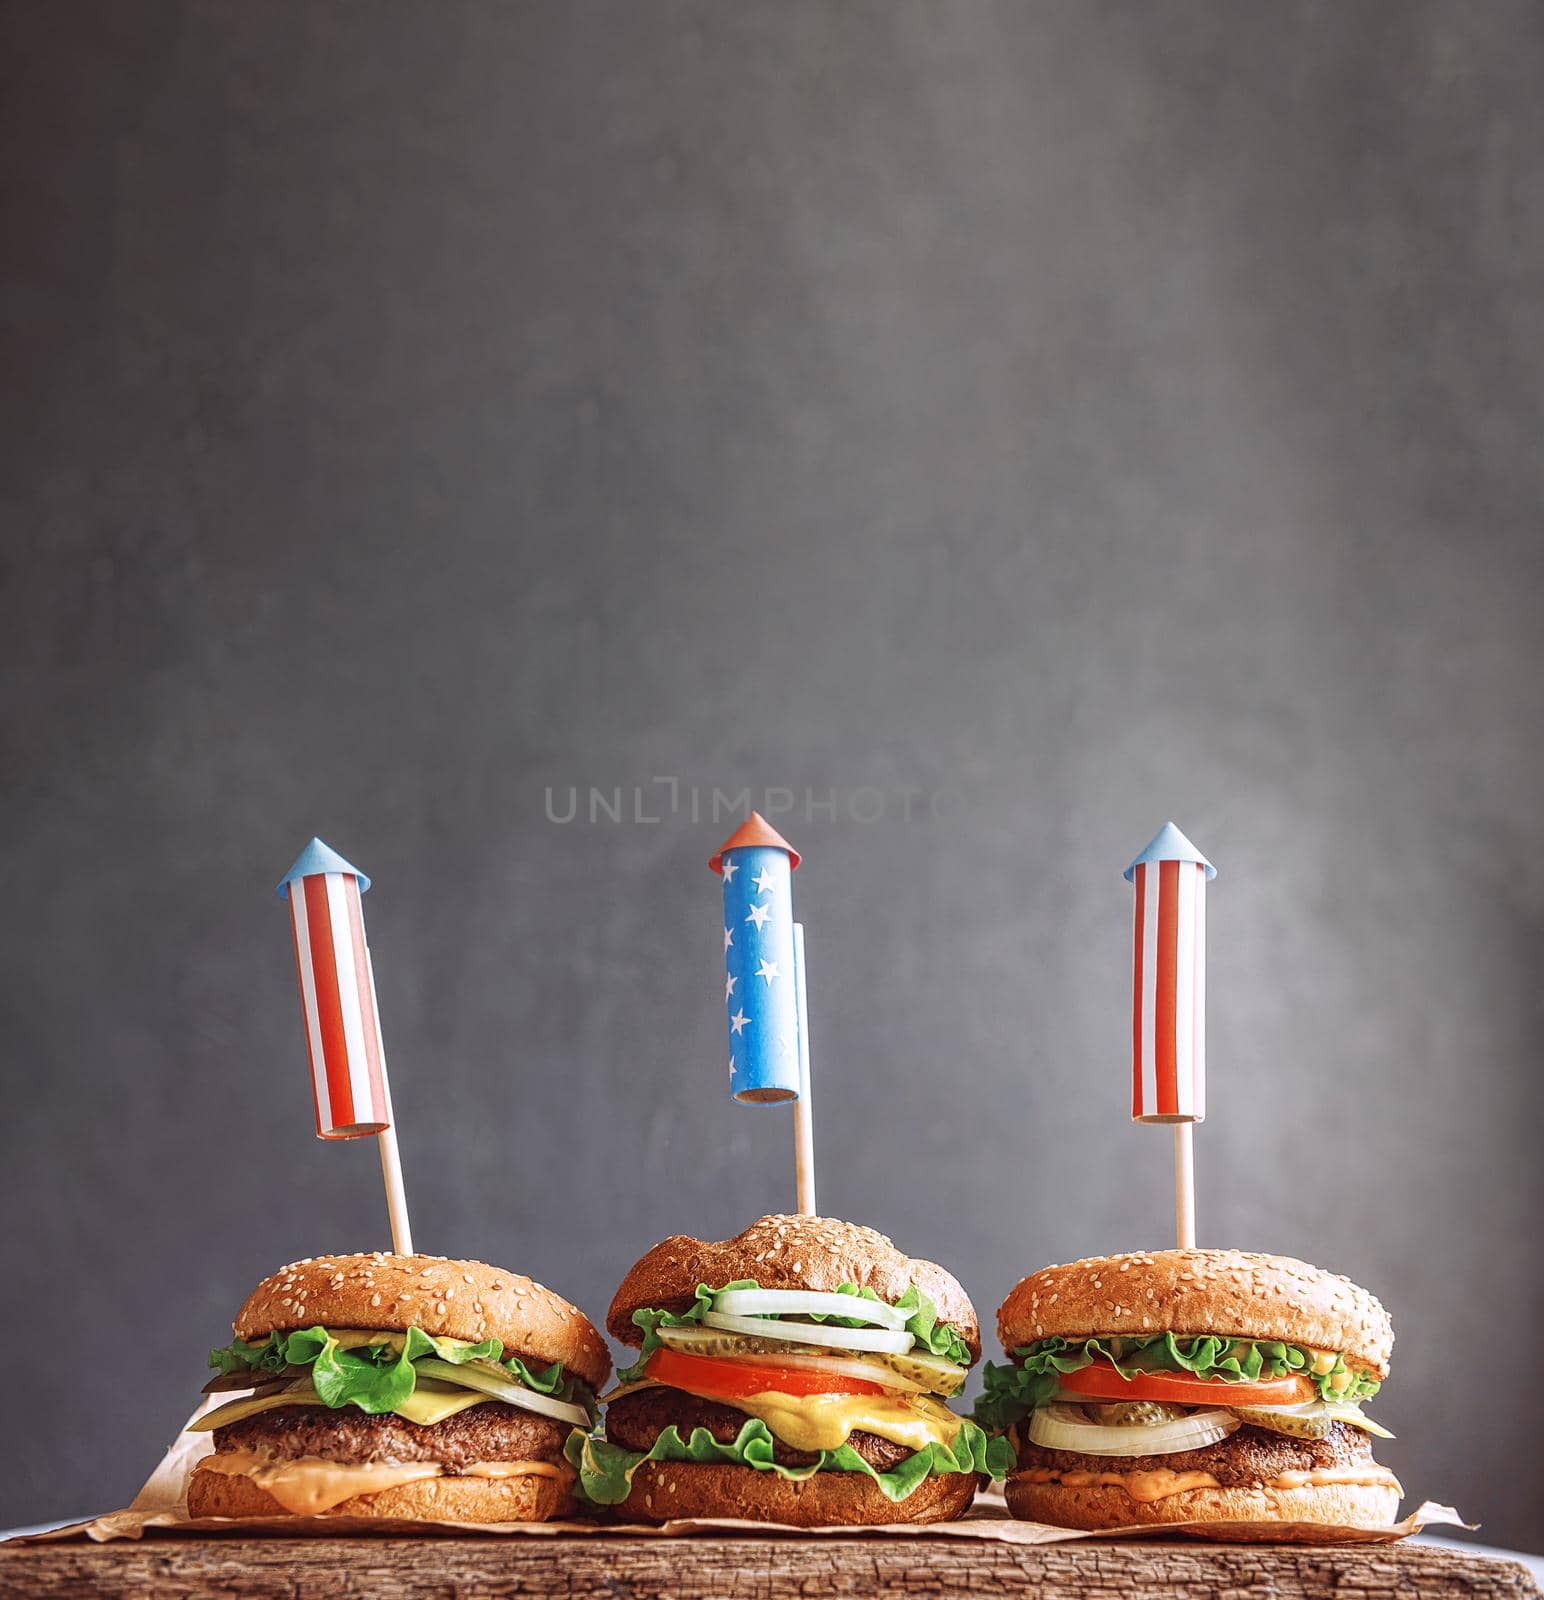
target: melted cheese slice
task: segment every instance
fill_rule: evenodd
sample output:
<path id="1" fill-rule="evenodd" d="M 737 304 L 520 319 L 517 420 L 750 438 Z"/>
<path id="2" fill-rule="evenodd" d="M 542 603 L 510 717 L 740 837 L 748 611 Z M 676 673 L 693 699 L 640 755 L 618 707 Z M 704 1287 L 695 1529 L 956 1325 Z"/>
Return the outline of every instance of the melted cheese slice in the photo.
<path id="1" fill-rule="evenodd" d="M 448 1388 L 441 1390 L 431 1389 L 421 1380 L 412 1394 L 394 1409 L 395 1413 L 416 1424 L 431 1425 L 470 1407 L 488 1402 L 492 1397 L 479 1392 Z M 312 1395 L 281 1393 L 247 1397 L 216 1408 L 189 1424 L 188 1431 L 205 1432 L 237 1422 L 267 1410 L 296 1405 L 322 1407 L 323 1403 Z"/>
<path id="2" fill-rule="evenodd" d="M 772 1434 L 795 1449 L 810 1452 L 838 1449 L 855 1430 L 870 1433 L 915 1452 L 931 1443 L 952 1444 L 962 1420 L 941 1403 L 925 1395 L 828 1395 L 794 1396 L 771 1392 L 724 1402 L 764 1421 Z"/>
<path id="3" fill-rule="evenodd" d="M 916 1452 L 933 1442 L 952 1445 L 963 1420 L 934 1397 L 923 1395 L 822 1395 L 798 1396 L 769 1392 L 733 1399 L 717 1396 L 698 1396 L 760 1418 L 777 1438 L 795 1449 L 810 1452 L 838 1449 L 854 1431 L 868 1432 Z M 615 1388 L 602 1399 L 608 1403 L 632 1393 L 661 1386 L 652 1380 L 645 1379 Z"/>
<path id="4" fill-rule="evenodd" d="M 378 1492 L 407 1483 L 443 1476 L 442 1466 L 432 1462 L 407 1463 L 341 1464 L 314 1457 L 274 1460 L 246 1450 L 222 1451 L 197 1462 L 198 1470 L 248 1477 L 288 1512 L 298 1515 L 317 1515 L 349 1499 Z M 511 1462 L 474 1463 L 460 1470 L 459 1475 L 492 1478 L 527 1475 L 560 1478 L 573 1476 L 567 1465 L 517 1459 Z"/>

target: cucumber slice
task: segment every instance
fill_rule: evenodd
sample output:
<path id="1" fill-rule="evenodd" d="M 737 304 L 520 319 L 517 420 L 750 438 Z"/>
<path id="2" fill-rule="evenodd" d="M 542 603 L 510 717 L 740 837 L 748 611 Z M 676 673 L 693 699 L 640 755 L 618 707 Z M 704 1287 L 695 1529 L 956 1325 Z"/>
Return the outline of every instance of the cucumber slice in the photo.
<path id="1" fill-rule="evenodd" d="M 1147 1426 L 1181 1420 L 1193 1409 L 1152 1401 L 1141 1401 L 1102 1403 L 1090 1403 L 1083 1401 L 1081 1407 L 1090 1420 L 1106 1426 Z M 1081 1403 L 1074 1399 L 1073 1404 Z"/>
<path id="2" fill-rule="evenodd" d="M 801 1348 L 777 1339 L 768 1339 L 728 1332 L 719 1329 L 692 1325 L 677 1327 L 662 1325 L 655 1329 L 655 1337 L 666 1348 L 695 1355 L 732 1357 L 773 1352 L 788 1352 Z"/>
<path id="3" fill-rule="evenodd" d="M 967 1368 L 925 1351 L 914 1349 L 899 1355 L 876 1356 L 871 1359 L 882 1360 L 901 1376 L 910 1378 L 932 1393 L 944 1396 L 954 1396 L 962 1388 L 968 1375 Z"/>

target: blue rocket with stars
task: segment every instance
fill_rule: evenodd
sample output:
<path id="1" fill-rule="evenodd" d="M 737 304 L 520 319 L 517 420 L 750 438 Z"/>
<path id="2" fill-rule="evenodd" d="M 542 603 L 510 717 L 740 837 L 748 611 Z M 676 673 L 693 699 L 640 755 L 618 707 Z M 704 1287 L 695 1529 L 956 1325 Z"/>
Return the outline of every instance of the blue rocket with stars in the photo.
<path id="1" fill-rule="evenodd" d="M 742 1103 L 775 1104 L 798 1099 L 800 1090 L 800 1049 L 797 976 L 791 877 L 800 860 L 798 853 L 755 811 L 708 863 L 723 879 L 725 990 L 731 1096 Z"/>

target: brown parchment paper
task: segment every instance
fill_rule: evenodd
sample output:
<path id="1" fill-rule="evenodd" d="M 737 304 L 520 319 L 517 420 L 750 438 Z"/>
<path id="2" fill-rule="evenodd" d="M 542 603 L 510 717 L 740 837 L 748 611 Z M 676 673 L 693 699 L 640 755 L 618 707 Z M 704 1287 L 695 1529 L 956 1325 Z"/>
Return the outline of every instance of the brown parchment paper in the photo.
<path id="1" fill-rule="evenodd" d="M 1432 1525 L 1470 1527 L 1452 1507 L 1426 1501 L 1403 1521 L 1385 1528 L 1362 1528 L 1320 1523 L 1196 1523 L 1130 1527 L 1091 1533 L 1013 1519 L 999 1494 L 979 1494 L 972 1510 L 959 1521 L 914 1525 L 813 1529 L 727 1518 L 676 1519 L 659 1526 L 573 1519 L 533 1523 L 471 1523 L 336 1516 L 191 1519 L 186 1510 L 186 1487 L 197 1462 L 212 1452 L 212 1436 L 183 1429 L 128 1508 L 15 1542 L 42 1542 L 83 1539 L 100 1542 L 141 1538 L 147 1531 L 162 1536 L 396 1536 L 440 1534 L 562 1538 L 573 1535 L 666 1538 L 717 1532 L 791 1537 L 896 1538 L 939 1537 L 1030 1545 L 1081 1539 L 1133 1537 L 1151 1539 L 1171 1534 L 1217 1539 L 1319 1544 L 1378 1544 L 1395 1542 Z"/>

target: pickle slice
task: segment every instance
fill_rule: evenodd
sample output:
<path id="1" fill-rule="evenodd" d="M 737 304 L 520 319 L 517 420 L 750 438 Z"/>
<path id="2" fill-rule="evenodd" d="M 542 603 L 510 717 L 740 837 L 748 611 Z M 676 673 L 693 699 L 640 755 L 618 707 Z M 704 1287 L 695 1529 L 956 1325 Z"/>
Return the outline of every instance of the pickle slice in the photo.
<path id="1" fill-rule="evenodd" d="M 1271 1431 L 1289 1437 L 1307 1439 L 1320 1439 L 1328 1436 L 1334 1429 L 1336 1418 L 1312 1408 L 1299 1413 L 1287 1408 L 1267 1408 L 1231 1407 L 1242 1423 Z"/>
<path id="2" fill-rule="evenodd" d="M 1349 1403 L 1318 1401 L 1294 1407 L 1272 1408 L 1234 1407 L 1234 1412 L 1244 1423 L 1296 1438 L 1317 1439 L 1327 1437 L 1338 1422 L 1381 1438 L 1394 1438 L 1393 1434 L 1363 1414 L 1358 1406 Z"/>
<path id="3" fill-rule="evenodd" d="M 821 1357 L 835 1369 L 840 1369 L 847 1358 L 829 1348 L 782 1339 L 768 1339 L 702 1326 L 670 1327 L 661 1325 L 654 1332 L 665 1348 L 703 1356 L 731 1357 L 748 1355 L 769 1356 L 796 1354 Z M 914 1351 L 901 1355 L 864 1351 L 859 1359 L 866 1365 L 881 1366 L 930 1393 L 948 1397 L 958 1393 L 967 1378 L 966 1369 L 929 1353 Z"/>

